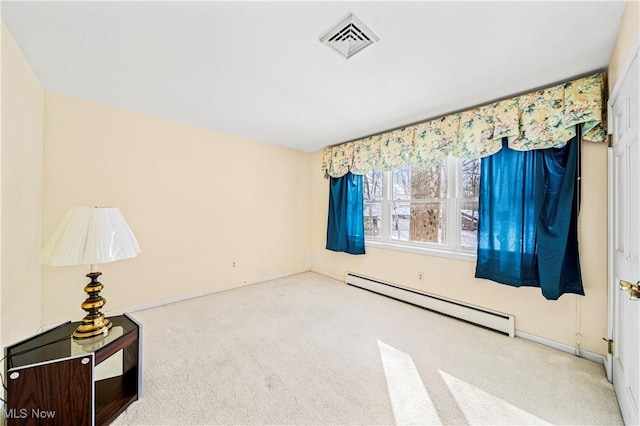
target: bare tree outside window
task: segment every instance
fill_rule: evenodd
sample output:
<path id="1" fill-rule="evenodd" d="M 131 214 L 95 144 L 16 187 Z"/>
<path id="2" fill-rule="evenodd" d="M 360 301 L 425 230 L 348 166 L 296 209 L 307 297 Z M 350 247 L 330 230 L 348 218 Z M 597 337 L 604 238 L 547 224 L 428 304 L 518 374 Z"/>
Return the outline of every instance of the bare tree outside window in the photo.
<path id="1" fill-rule="evenodd" d="M 383 182 L 383 175 L 382 170 L 374 169 L 363 176 L 364 208 L 364 217 L 365 237 L 379 238 L 381 233 L 382 217 L 381 203 L 383 196 L 382 188 Z"/>
<path id="2" fill-rule="evenodd" d="M 370 171 L 363 176 L 363 183 L 364 201 L 378 201 L 382 200 L 383 173 L 380 169 L 375 169 Z"/>
<path id="3" fill-rule="evenodd" d="M 461 183 L 462 193 L 464 198 L 471 198 L 478 197 L 479 192 L 480 172 L 480 159 L 464 159 L 462 162 L 462 176 Z"/>
<path id="4" fill-rule="evenodd" d="M 480 178 L 480 159 L 466 159 L 462 160 L 461 189 L 463 200 L 461 201 L 460 214 L 460 243 L 462 247 L 476 248 L 477 244 L 477 235 L 479 214 L 478 207 L 479 186 Z"/>
<path id="5" fill-rule="evenodd" d="M 392 237 L 401 240 L 427 242 L 441 244 L 445 243 L 446 225 L 446 199 L 447 195 L 446 162 L 438 162 L 426 167 L 419 167 L 407 165 L 393 172 L 393 196 L 394 202 L 392 206 Z M 397 202 L 402 200 L 411 200 L 407 203 Z"/>

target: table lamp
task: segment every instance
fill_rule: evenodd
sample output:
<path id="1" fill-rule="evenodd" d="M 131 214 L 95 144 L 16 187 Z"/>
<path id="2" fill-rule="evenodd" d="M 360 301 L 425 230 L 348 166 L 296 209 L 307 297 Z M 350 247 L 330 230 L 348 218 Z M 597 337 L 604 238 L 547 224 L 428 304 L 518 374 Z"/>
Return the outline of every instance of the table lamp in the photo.
<path id="1" fill-rule="evenodd" d="M 92 281 L 83 288 L 89 297 L 80 305 L 87 313 L 72 336 L 77 339 L 83 339 L 107 334 L 112 325 L 100 310 L 106 304 L 106 300 L 99 295 L 104 286 L 97 280 L 101 273 L 96 271 L 96 265 L 134 257 L 141 252 L 140 248 L 129 226 L 118 208 L 93 207 L 75 207 L 68 212 L 53 233 L 42 249 L 42 263 L 55 266 L 90 265 L 90 273 L 86 275 Z"/>

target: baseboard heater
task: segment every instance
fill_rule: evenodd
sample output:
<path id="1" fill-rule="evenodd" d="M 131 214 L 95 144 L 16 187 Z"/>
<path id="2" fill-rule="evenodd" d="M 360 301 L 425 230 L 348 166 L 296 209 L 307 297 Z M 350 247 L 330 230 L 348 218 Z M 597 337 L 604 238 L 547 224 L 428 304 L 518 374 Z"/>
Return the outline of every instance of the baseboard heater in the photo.
<path id="1" fill-rule="evenodd" d="M 425 308 L 429 310 L 479 325 L 514 337 L 514 331 L 515 319 L 513 315 L 490 310 L 450 299 L 410 289 L 358 274 L 347 272 L 345 282 L 347 284 L 418 306 Z"/>

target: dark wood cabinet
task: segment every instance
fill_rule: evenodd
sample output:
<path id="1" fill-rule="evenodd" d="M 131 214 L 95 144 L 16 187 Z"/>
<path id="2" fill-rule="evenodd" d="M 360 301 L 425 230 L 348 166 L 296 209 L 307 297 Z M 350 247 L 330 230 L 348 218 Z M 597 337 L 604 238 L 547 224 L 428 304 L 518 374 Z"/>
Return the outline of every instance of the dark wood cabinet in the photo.
<path id="1" fill-rule="evenodd" d="M 6 348 L 6 422 L 8 426 L 21 425 L 108 425 L 141 395 L 142 326 L 132 318 L 125 314 L 109 318 L 114 324 L 108 335 L 89 339 L 77 340 L 70 336 L 80 322 L 64 324 Z M 111 371 L 101 372 L 99 367 L 109 364 Z"/>

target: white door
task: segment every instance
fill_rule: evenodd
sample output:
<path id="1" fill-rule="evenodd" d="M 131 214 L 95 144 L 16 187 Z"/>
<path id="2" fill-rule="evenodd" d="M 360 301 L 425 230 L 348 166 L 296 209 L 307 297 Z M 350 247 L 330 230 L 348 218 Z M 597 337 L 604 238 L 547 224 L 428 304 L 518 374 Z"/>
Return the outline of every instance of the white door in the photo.
<path id="1" fill-rule="evenodd" d="M 612 172 L 612 216 L 612 246 L 611 297 L 614 348 L 612 358 L 612 373 L 614 386 L 625 423 L 636 425 L 640 423 L 640 356 L 640 301 L 630 300 L 629 292 L 619 288 L 621 279 L 636 284 L 640 279 L 640 157 L 638 93 L 638 57 L 636 56 L 631 67 L 616 90 L 612 99 L 611 108 L 613 125 Z"/>

